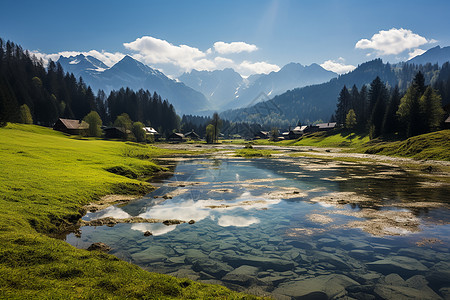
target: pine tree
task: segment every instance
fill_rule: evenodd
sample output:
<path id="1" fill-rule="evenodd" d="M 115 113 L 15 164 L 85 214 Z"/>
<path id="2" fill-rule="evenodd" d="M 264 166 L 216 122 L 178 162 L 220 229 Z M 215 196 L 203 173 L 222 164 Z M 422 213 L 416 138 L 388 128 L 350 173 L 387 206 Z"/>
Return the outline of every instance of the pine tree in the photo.
<path id="1" fill-rule="evenodd" d="M 420 107 L 423 129 L 423 133 L 430 132 L 436 130 L 440 127 L 442 121 L 445 113 L 441 105 L 441 98 L 432 87 L 427 87 L 427 88 L 420 99 Z"/>
<path id="2" fill-rule="evenodd" d="M 369 119 L 370 137 L 375 138 L 381 135 L 382 125 L 388 96 L 388 92 L 385 85 L 378 76 L 372 81 L 370 86 L 369 93 L 369 109 L 370 115 Z"/>
<path id="3" fill-rule="evenodd" d="M 385 114 L 382 127 L 382 134 L 384 135 L 394 133 L 398 131 L 399 129 L 399 125 L 397 113 L 400 102 L 401 97 L 398 86 L 395 86 L 390 97 L 389 104 L 387 105 Z"/>
<path id="4" fill-rule="evenodd" d="M 350 109 L 351 97 L 346 86 L 344 84 L 344 86 L 340 92 L 338 99 L 337 106 L 335 114 L 336 119 L 338 124 L 344 124 L 346 115 L 347 114 L 349 109 Z"/>

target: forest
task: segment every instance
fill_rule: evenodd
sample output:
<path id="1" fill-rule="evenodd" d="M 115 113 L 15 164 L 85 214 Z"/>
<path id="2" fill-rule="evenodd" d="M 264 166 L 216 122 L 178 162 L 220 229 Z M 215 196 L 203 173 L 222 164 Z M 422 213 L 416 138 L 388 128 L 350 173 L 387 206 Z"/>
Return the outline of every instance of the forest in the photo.
<path id="1" fill-rule="evenodd" d="M 60 64 L 50 61 L 46 69 L 43 61 L 38 59 L 20 46 L 12 42 L 0 39 L 0 127 L 8 122 L 31 123 L 49 127 L 53 125 L 59 118 L 77 119 L 81 120 L 93 111 L 97 112 L 104 125 L 113 125 L 118 116 L 124 113 L 128 114 L 131 120 L 153 127 L 165 135 L 180 127 L 180 119 L 177 115 L 174 108 L 167 100 L 163 100 L 158 94 L 142 90 L 136 92 L 129 89 L 121 89 L 117 91 L 112 91 L 108 96 L 100 89 L 95 96 L 91 88 L 84 83 L 81 77 L 77 79 L 73 74 L 65 73 Z"/>

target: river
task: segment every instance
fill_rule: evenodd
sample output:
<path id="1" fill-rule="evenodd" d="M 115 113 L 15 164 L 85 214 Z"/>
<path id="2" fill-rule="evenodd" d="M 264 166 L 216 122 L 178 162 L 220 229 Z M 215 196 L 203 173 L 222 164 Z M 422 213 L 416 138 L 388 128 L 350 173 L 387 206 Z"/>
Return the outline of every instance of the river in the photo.
<path id="1" fill-rule="evenodd" d="M 81 235 L 69 234 L 65 240 L 78 248 L 86 248 L 94 242 L 103 242 L 112 247 L 110 253 L 148 270 L 210 283 L 222 284 L 234 290 L 281 299 L 293 299 L 302 297 L 318 299 L 349 297 L 357 299 L 396 299 L 403 298 L 437 299 L 450 296 L 450 186 L 419 177 L 399 167 L 378 164 L 328 161 L 312 158 L 243 159 L 198 157 L 182 159 L 175 164 L 174 175 L 157 183 L 159 188 L 141 199 L 85 215 L 85 221 L 106 217 L 125 218 L 133 216 L 162 219 L 175 219 L 192 222 L 167 226 L 161 223 L 119 224 L 115 226 L 81 227 Z"/>

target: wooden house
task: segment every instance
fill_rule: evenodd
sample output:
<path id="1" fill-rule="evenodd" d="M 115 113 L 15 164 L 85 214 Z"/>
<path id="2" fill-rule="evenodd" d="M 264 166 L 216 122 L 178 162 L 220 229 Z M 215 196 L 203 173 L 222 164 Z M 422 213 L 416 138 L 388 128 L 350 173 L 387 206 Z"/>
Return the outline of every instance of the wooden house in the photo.
<path id="1" fill-rule="evenodd" d="M 88 123 L 82 120 L 76 120 L 59 118 L 57 122 L 54 124 L 53 129 L 59 131 L 64 132 L 68 134 L 75 135 L 86 135 L 89 127 Z"/>
<path id="2" fill-rule="evenodd" d="M 131 132 L 130 130 L 125 130 L 124 128 L 118 127 L 107 127 L 103 129 L 104 134 L 106 139 L 126 139 L 127 137 Z"/>
<path id="3" fill-rule="evenodd" d="M 173 142 L 183 142 L 185 140 L 185 136 L 183 134 L 179 133 L 173 133 L 168 136 L 167 140 Z"/>
<path id="4" fill-rule="evenodd" d="M 195 133 L 193 129 L 191 131 L 185 134 L 184 135 L 185 138 L 193 140 L 200 140 L 200 136 L 196 133 Z"/>

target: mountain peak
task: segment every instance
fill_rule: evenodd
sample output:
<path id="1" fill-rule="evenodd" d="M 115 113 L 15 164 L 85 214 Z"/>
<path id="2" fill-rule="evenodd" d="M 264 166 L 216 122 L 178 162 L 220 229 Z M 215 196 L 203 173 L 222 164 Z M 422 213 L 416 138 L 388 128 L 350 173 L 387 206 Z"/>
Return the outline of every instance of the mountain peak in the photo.
<path id="1" fill-rule="evenodd" d="M 441 65 L 448 61 L 450 61 L 450 46 L 442 47 L 438 46 L 431 48 L 422 54 L 412 58 L 412 59 L 408 60 L 408 63 L 419 64 L 420 64 L 424 65 L 428 63 L 437 64 Z"/>

